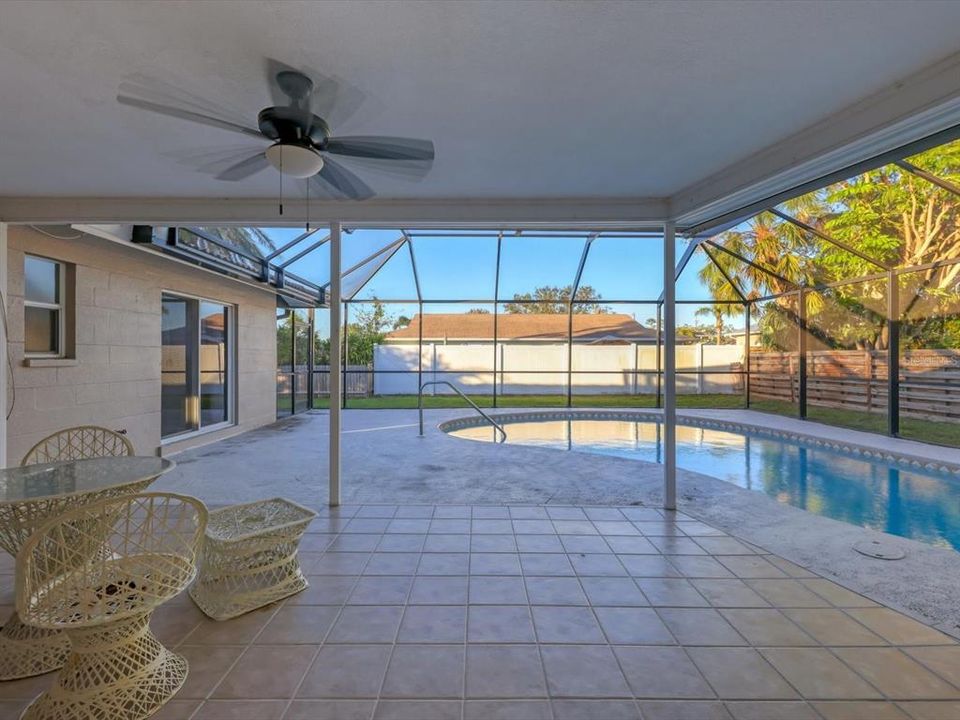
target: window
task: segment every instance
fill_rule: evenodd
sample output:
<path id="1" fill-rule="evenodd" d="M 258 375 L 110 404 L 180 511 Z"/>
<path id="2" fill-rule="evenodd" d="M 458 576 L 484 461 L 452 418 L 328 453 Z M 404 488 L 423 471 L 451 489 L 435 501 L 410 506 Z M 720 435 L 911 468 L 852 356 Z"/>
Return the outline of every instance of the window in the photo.
<path id="1" fill-rule="evenodd" d="M 162 299 L 161 431 L 163 439 L 201 430 L 233 421 L 233 391 L 235 374 L 233 356 L 233 307 L 216 302 L 164 293 Z"/>
<path id="2" fill-rule="evenodd" d="M 49 259 L 27 255 L 24 264 L 25 292 L 24 298 L 25 312 L 25 351 L 26 355 L 57 357 L 63 356 L 65 343 L 64 270 L 63 264 Z"/>

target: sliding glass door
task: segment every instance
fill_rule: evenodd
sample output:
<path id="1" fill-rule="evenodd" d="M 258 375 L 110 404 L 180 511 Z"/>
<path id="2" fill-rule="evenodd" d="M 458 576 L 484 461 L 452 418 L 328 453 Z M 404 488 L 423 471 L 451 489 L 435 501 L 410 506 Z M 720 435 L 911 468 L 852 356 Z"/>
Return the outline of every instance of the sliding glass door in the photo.
<path id="1" fill-rule="evenodd" d="M 316 346 L 314 342 L 314 309 L 303 309 L 278 308 L 276 317 L 277 339 L 277 418 L 311 409 L 316 389 L 311 390 L 311 379 L 314 367 Z"/>
<path id="2" fill-rule="evenodd" d="M 161 433 L 164 439 L 230 422 L 232 418 L 233 358 L 232 307 L 211 301 L 164 293 L 162 299 Z"/>
<path id="3" fill-rule="evenodd" d="M 199 303 L 200 341 L 199 364 L 200 388 L 200 427 L 223 423 L 229 421 L 229 373 L 231 366 L 229 355 L 229 307 L 204 300 Z"/>

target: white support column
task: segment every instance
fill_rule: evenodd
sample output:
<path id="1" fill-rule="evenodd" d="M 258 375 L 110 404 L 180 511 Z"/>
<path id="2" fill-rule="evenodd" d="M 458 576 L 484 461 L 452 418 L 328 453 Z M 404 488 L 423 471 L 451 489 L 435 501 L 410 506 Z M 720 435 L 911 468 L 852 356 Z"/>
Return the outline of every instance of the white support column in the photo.
<path id="1" fill-rule="evenodd" d="M 9 369 L 7 360 L 9 351 L 7 344 L 6 326 L 9 321 L 9 297 L 7 293 L 8 265 L 7 242 L 7 224 L 0 222 L 0 298 L 2 302 L 0 308 L 5 314 L 6 319 L 0 318 L 0 468 L 7 466 L 7 413 L 8 405 L 7 388 L 9 380 L 7 376 Z"/>
<path id="2" fill-rule="evenodd" d="M 330 222 L 330 281 L 328 302 L 330 309 L 330 322 L 329 425 L 329 506 L 338 506 L 340 502 L 341 468 L 341 419 L 342 397 L 341 346 L 341 227 L 339 222 Z"/>
<path id="3" fill-rule="evenodd" d="M 675 293 L 676 280 L 675 271 L 675 223 L 669 222 L 664 224 L 664 249 L 663 256 L 664 290 L 663 319 L 664 328 L 663 367 L 664 376 L 663 391 L 663 456 L 664 478 L 664 510 L 676 510 L 676 316 Z"/>

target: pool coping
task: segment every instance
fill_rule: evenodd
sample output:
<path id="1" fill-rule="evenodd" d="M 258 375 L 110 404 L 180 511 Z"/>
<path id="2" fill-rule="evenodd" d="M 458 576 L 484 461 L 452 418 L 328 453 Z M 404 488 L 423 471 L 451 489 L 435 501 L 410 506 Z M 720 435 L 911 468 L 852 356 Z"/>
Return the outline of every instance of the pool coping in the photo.
<path id="1" fill-rule="evenodd" d="M 826 439 L 813 433 L 807 433 L 778 429 L 743 420 L 732 421 L 681 413 L 677 419 L 679 425 L 744 433 L 756 436 L 789 441 L 816 448 L 823 448 L 854 457 L 884 461 L 906 467 L 960 476 L 960 464 L 898 450 L 880 449 L 867 444 Z M 490 414 L 492 418 L 506 425 L 522 422 L 569 420 L 617 420 L 662 422 L 661 411 L 630 410 L 550 409 L 545 410 Z M 488 422 L 481 416 L 466 416 L 442 422 L 436 428 L 448 434 L 457 430 L 483 426 Z M 817 424 L 821 428 L 832 428 L 840 432 L 847 429 Z M 506 438 L 509 444 L 509 431 Z"/>

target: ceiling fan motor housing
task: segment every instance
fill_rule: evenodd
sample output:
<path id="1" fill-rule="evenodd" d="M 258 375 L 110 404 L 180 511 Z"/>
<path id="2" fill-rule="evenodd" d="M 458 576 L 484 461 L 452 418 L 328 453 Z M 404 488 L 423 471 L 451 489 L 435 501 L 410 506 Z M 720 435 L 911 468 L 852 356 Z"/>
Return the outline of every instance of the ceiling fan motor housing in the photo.
<path id="1" fill-rule="evenodd" d="M 281 142 L 302 142 L 306 140 L 321 147 L 331 133 L 331 129 L 324 119 L 316 115 L 303 111 L 291 106 L 266 107 L 258 115 L 258 125 L 261 132 L 269 139 Z"/>

